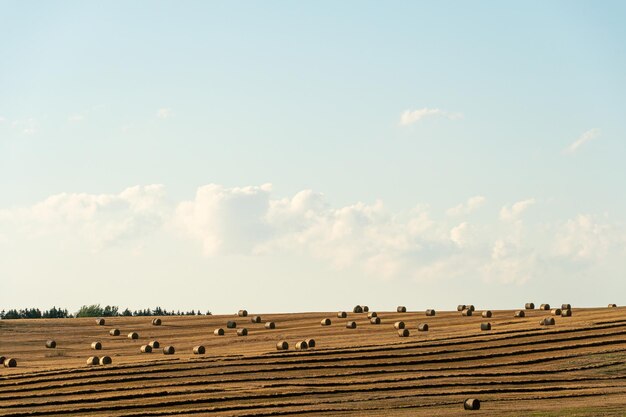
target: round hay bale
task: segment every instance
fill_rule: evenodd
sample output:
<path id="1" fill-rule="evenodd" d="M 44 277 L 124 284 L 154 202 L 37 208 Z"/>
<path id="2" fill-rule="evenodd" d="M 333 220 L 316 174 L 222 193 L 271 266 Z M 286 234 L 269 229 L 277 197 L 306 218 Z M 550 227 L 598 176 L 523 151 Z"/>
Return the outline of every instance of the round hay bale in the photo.
<path id="1" fill-rule="evenodd" d="M 97 325 L 101 325 L 101 326 L 105 325 L 105 320 L 103 318 L 100 318 L 96 319 L 96 321 Z"/>
<path id="2" fill-rule="evenodd" d="M 551 314 L 555 316 L 560 316 L 562 312 L 562 310 L 558 308 L 556 308 L 551 310 Z"/>
<path id="3" fill-rule="evenodd" d="M 480 408 L 480 400 L 476 399 L 469 398 L 464 401 L 464 409 L 467 410 L 479 410 Z"/>
<path id="4" fill-rule="evenodd" d="M 279 341 L 278 343 L 277 341 L 276 348 L 278 350 L 287 350 L 289 349 L 289 345 L 287 341 Z"/>
<path id="5" fill-rule="evenodd" d="M 353 313 L 363 313 L 363 309 L 360 305 L 356 305 L 353 309 Z"/>
<path id="6" fill-rule="evenodd" d="M 377 317 L 373 317 L 370 319 L 370 323 L 374 325 L 379 325 L 381 322 L 380 318 L 376 316 Z"/>
<path id="7" fill-rule="evenodd" d="M 410 331 L 408 329 L 404 328 L 399 330 L 398 329 L 398 333 L 397 331 L 399 337 L 408 337 L 410 335 Z"/>
<path id="8" fill-rule="evenodd" d="M 109 334 L 112 336 L 119 336 L 120 334 L 120 330 L 116 328 L 109 330 Z"/>
<path id="9" fill-rule="evenodd" d="M 534 303 L 530 302 L 532 303 L 526 303 L 525 305 L 525 309 L 530 310 L 536 309 L 535 308 L 535 307 Z"/>
<path id="10" fill-rule="evenodd" d="M 514 317 L 518 318 L 522 318 L 525 317 L 525 312 L 523 310 L 519 310 L 515 312 Z"/>
<path id="11" fill-rule="evenodd" d="M 248 330 L 245 328 L 241 328 L 237 330 L 237 335 L 240 336 L 247 336 L 248 334 Z"/>
<path id="12" fill-rule="evenodd" d="M 267 329 L 275 329 L 276 327 L 275 323 L 273 322 L 266 322 L 264 326 Z"/>
<path id="13" fill-rule="evenodd" d="M 484 318 L 491 318 L 492 316 L 492 312 L 490 310 L 486 310 L 481 313 L 481 316 Z"/>
<path id="14" fill-rule="evenodd" d="M 347 313 L 344 311 L 340 311 L 342 312 L 338 312 L 337 315 L 338 318 L 345 318 L 347 317 Z"/>
<path id="15" fill-rule="evenodd" d="M 474 305 L 467 305 L 467 307 L 466 308 L 471 311 L 474 312 L 475 310 L 475 309 Z"/>
<path id="16" fill-rule="evenodd" d="M 295 346 L 296 350 L 304 350 L 308 349 L 308 345 L 306 341 L 299 341 L 301 342 L 297 342 Z"/>
<path id="17" fill-rule="evenodd" d="M 462 311 L 466 309 L 466 305 L 458 305 L 457 307 L 457 311 L 461 312 Z"/>
<path id="18" fill-rule="evenodd" d="M 56 348 L 56 341 L 52 340 L 47 340 L 45 344 L 46 348 Z"/>
<path id="19" fill-rule="evenodd" d="M 96 350 L 100 350 L 102 349 L 102 345 L 101 342 L 97 341 L 91 343 L 91 349 Z"/>
<path id="20" fill-rule="evenodd" d="M 467 309 L 466 309 L 461 312 L 462 314 L 462 316 L 472 316 L 473 312 L 473 310 Z"/>
<path id="21" fill-rule="evenodd" d="M 608 308 L 617 308 L 617 305 L 615 304 L 608 304 Z"/>
<path id="22" fill-rule="evenodd" d="M 127 337 L 132 340 L 135 340 L 139 338 L 139 336 L 137 332 L 130 332 Z"/>
<path id="23" fill-rule="evenodd" d="M 0 356 L 0 365 L 3 365 L 5 360 L 6 360 L 6 357 L 4 356 Z"/>
<path id="24" fill-rule="evenodd" d="M 159 326 L 163 323 L 162 322 L 160 318 L 156 318 L 152 320 L 152 325 Z"/>
<path id="25" fill-rule="evenodd" d="M 92 366 L 100 364 L 99 363 L 99 358 L 94 356 L 88 358 L 86 363 L 87 363 L 88 366 Z"/>
<path id="26" fill-rule="evenodd" d="M 204 346 L 201 345 L 193 347 L 193 354 L 204 355 L 206 350 Z"/>
<path id="27" fill-rule="evenodd" d="M 228 321 L 226 327 L 230 329 L 236 328 L 237 327 L 237 323 L 234 321 Z"/>
<path id="28" fill-rule="evenodd" d="M 491 324 L 487 322 L 488 323 L 481 323 L 481 325 L 480 327 L 482 331 L 487 331 L 491 330 Z"/>
<path id="29" fill-rule="evenodd" d="M 571 317 L 572 315 L 572 310 L 570 309 L 566 309 L 568 310 L 563 310 L 561 313 L 561 317 Z"/>
<path id="30" fill-rule="evenodd" d="M 148 344 L 152 349 L 156 349 L 160 347 L 160 343 L 158 341 L 154 340 L 152 342 L 151 340 Z"/>
<path id="31" fill-rule="evenodd" d="M 562 304 L 561 306 L 561 310 L 571 310 L 571 304 Z"/>
<path id="32" fill-rule="evenodd" d="M 254 316 L 251 318 L 251 322 L 254 323 L 261 323 L 261 316 Z"/>
<path id="33" fill-rule="evenodd" d="M 171 355 L 175 353 L 175 348 L 172 346 L 167 346 L 163 348 L 163 354 L 167 355 Z"/>
<path id="34" fill-rule="evenodd" d="M 397 312 L 400 313 L 406 313 L 407 310 L 405 306 L 398 306 L 397 308 Z"/>
<path id="35" fill-rule="evenodd" d="M 16 359 L 12 358 L 6 358 L 3 363 L 5 367 L 9 368 L 13 368 L 17 366 L 17 362 Z"/>
<path id="36" fill-rule="evenodd" d="M 369 312 L 368 314 L 368 318 L 370 319 L 378 316 L 376 312 Z"/>
<path id="37" fill-rule="evenodd" d="M 248 314 L 247 310 L 243 309 L 245 310 L 239 310 L 237 314 L 240 317 L 247 317 L 248 315 Z"/>
<path id="38" fill-rule="evenodd" d="M 223 328 L 218 328 L 214 330 L 214 335 L 217 336 L 224 336 L 225 332 Z"/>
<path id="39" fill-rule="evenodd" d="M 405 323 L 402 321 L 398 321 L 394 323 L 394 328 L 397 329 L 404 329 L 405 327 Z"/>
<path id="40" fill-rule="evenodd" d="M 550 310 L 550 305 L 548 304 L 541 304 L 540 306 L 540 310 Z"/>
<path id="41" fill-rule="evenodd" d="M 305 339 L 305 341 L 307 344 L 309 348 L 314 348 L 316 346 L 316 342 L 315 339 L 311 338 L 307 339 Z"/>
<path id="42" fill-rule="evenodd" d="M 362 306 L 363 312 L 365 313 L 369 312 L 369 307 L 365 305 L 366 306 Z"/>
<path id="43" fill-rule="evenodd" d="M 143 353 L 152 353 L 153 348 L 149 344 L 147 345 L 142 345 L 140 348 L 140 352 Z"/>
<path id="44" fill-rule="evenodd" d="M 346 328 L 353 329 L 355 329 L 357 326 L 356 322 L 352 321 L 350 321 L 346 323 Z"/>
<path id="45" fill-rule="evenodd" d="M 543 324 L 547 326 L 554 325 L 555 325 L 555 319 L 552 317 L 548 317 L 543 319 L 544 323 Z"/>
<path id="46" fill-rule="evenodd" d="M 436 311 L 433 309 L 427 309 L 425 314 L 427 314 L 425 315 L 431 317 L 436 315 Z"/>
<path id="47" fill-rule="evenodd" d="M 322 326 L 327 326 L 331 325 L 331 320 L 329 318 L 325 318 L 323 319 L 322 319 L 320 323 L 321 323 Z"/>
<path id="48" fill-rule="evenodd" d="M 104 356 L 99 359 L 100 366 L 101 365 L 108 365 L 112 363 L 112 358 L 108 356 Z"/>
<path id="49" fill-rule="evenodd" d="M 429 330 L 429 325 L 425 323 L 421 323 L 423 324 L 418 324 L 418 331 L 424 332 Z"/>

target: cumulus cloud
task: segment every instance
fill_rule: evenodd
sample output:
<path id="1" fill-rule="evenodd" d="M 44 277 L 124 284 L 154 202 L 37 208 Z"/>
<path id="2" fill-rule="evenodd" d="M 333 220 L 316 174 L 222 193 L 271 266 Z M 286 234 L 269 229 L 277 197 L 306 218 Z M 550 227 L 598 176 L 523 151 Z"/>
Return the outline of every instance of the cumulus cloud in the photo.
<path id="1" fill-rule="evenodd" d="M 450 240 L 454 242 L 457 246 L 462 247 L 467 246 L 469 239 L 470 228 L 467 222 L 464 222 L 451 229 L 450 234 Z"/>
<path id="2" fill-rule="evenodd" d="M 65 239 L 74 238 L 86 241 L 91 250 L 97 251 L 107 246 L 126 239 L 135 239 L 149 234 L 161 226 L 167 215 L 167 208 L 164 201 L 165 194 L 163 186 L 159 185 L 129 187 L 118 194 L 64 193 L 53 195 L 30 207 L 0 210 L 0 222 L 17 228 L 14 233 L 22 235 L 28 239 L 35 239 L 51 235 L 60 236 Z"/>
<path id="3" fill-rule="evenodd" d="M 449 246 L 449 237 L 444 225 L 435 225 L 422 206 L 403 213 L 389 213 L 381 201 L 368 204 L 360 202 L 347 206 L 335 208 L 329 206 L 322 194 L 309 190 L 300 191 L 290 198 L 270 199 L 271 188 L 269 184 L 258 187 L 228 188 L 213 184 L 200 188 L 194 200 L 182 202 L 177 206 L 174 222 L 179 231 L 201 243 L 203 253 L 208 256 L 236 253 L 247 255 L 258 255 L 295 253 L 326 261 L 336 268 L 345 268 L 357 265 L 373 274 L 389 277 L 407 270 L 413 255 L 423 247 L 436 245 Z"/>
<path id="4" fill-rule="evenodd" d="M 158 109 L 156 114 L 159 119 L 166 119 L 170 117 L 172 113 L 172 110 L 168 108 L 161 108 L 159 109 Z"/>
<path id="5" fill-rule="evenodd" d="M 590 141 L 599 137 L 601 132 L 600 128 L 594 128 L 585 132 L 576 140 L 568 146 L 565 150 L 568 153 L 573 153 L 577 151 L 581 146 Z"/>
<path id="6" fill-rule="evenodd" d="M 215 184 L 199 187 L 193 200 L 181 202 L 176 209 L 174 222 L 182 232 L 202 243 L 203 251 L 206 255 L 216 255 L 222 253 L 239 253 L 250 254 L 257 244 L 266 240 L 271 231 L 265 218 L 270 206 L 271 183 L 260 186 L 255 186 L 228 188 Z"/>
<path id="7" fill-rule="evenodd" d="M 406 126 L 411 125 L 419 121 L 424 119 L 429 118 L 441 117 L 453 120 L 454 119 L 458 119 L 464 116 L 460 113 L 452 113 L 436 108 L 424 108 L 420 109 L 414 110 L 409 109 L 405 110 L 401 115 L 399 124 L 402 126 Z"/>
<path id="8" fill-rule="evenodd" d="M 518 247 L 513 247 L 501 240 L 496 241 L 492 250 L 492 259 L 484 264 L 481 271 L 484 280 L 488 282 L 497 282 L 511 284 L 523 284 L 536 276 L 538 267 L 538 256 L 535 251 Z"/>
<path id="9" fill-rule="evenodd" d="M 271 184 L 241 187 L 227 187 L 216 183 L 198 187 L 194 196 L 188 200 L 169 203 L 163 185 L 129 187 L 120 193 L 106 194 L 68 193 L 56 194 L 28 207 L 0 209 L 0 245 L 20 240 L 28 242 L 47 238 L 55 244 L 70 239 L 95 252 L 131 242 L 147 242 L 157 233 L 164 233 L 164 245 L 175 245 L 167 236 L 186 239 L 197 244 L 197 256 L 216 257 L 242 256 L 247 257 L 285 257 L 302 256 L 339 269 L 357 268 L 366 275 L 389 279 L 398 278 L 420 280 L 443 279 L 465 276 L 481 278 L 485 281 L 521 284 L 542 275 L 542 266 L 552 259 L 601 261 L 608 252 L 626 254 L 626 239 L 623 230 L 585 214 L 558 224 L 547 234 L 518 220 L 522 213 L 534 203 L 534 199 L 523 200 L 502 208 L 499 223 L 496 217 L 484 224 L 461 222 L 444 213 L 433 213 L 428 205 L 420 205 L 404 210 L 390 211 L 382 201 L 362 202 L 336 207 L 328 203 L 323 194 L 305 189 L 287 197 L 274 198 Z M 477 195 L 454 210 L 454 214 L 470 212 L 483 204 L 485 198 Z"/>
<path id="10" fill-rule="evenodd" d="M 518 219 L 524 211 L 536 203 L 535 198 L 531 198 L 525 200 L 519 201 L 513 204 L 511 207 L 505 206 L 502 207 L 500 213 L 500 219 L 506 221 L 513 221 Z"/>
<path id="11" fill-rule="evenodd" d="M 626 246 L 625 234 L 616 226 L 600 221 L 589 215 L 580 214 L 576 217 L 568 220 L 562 224 L 557 228 L 557 235 L 554 243 L 554 247 L 558 255 L 570 258 L 576 260 L 595 260 L 600 261 L 606 258 L 613 249 L 617 248 L 623 250 Z"/>
<path id="12" fill-rule="evenodd" d="M 265 217 L 267 223 L 286 232 L 290 232 L 300 230 L 318 220 L 319 215 L 329 208 L 324 199 L 323 194 L 315 192 L 311 190 L 302 190 L 294 195 L 294 197 L 275 200 L 271 200 L 269 203 L 268 211 Z"/>
<path id="13" fill-rule="evenodd" d="M 466 203 L 462 203 L 458 205 L 447 210 L 446 213 L 450 216 L 454 216 L 465 215 L 470 213 L 483 206 L 486 200 L 485 196 L 475 196 L 468 199 Z"/>
<path id="14" fill-rule="evenodd" d="M 39 121 L 32 117 L 25 119 L 17 119 L 12 121 L 10 125 L 12 128 L 24 135 L 30 136 L 38 133 L 39 129 Z"/>
<path id="15" fill-rule="evenodd" d="M 73 114 L 68 117 L 68 121 L 71 123 L 77 123 L 82 121 L 85 119 L 85 115 L 81 113 L 77 113 Z"/>

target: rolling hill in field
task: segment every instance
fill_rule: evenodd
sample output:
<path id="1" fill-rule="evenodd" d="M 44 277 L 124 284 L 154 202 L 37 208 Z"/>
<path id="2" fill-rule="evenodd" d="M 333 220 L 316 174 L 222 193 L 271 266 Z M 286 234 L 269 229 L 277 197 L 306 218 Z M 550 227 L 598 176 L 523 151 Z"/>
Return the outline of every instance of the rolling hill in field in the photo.
<path id="1" fill-rule="evenodd" d="M 514 317 L 514 311 L 493 311 L 492 318 L 483 318 L 479 310 L 469 317 L 457 312 L 439 312 L 427 317 L 424 312 L 377 312 L 381 324 L 371 324 L 368 314 L 347 312 L 347 318 L 338 318 L 336 313 L 261 314 L 261 323 L 253 323 L 250 316 L 195 316 L 161 317 L 161 326 L 152 325 L 152 317 L 111 317 L 101 326 L 93 319 L 0 320 L 0 355 L 17 360 L 16 368 L 0 367 L 0 416 L 166 416 L 187 415 L 244 416 L 338 415 L 371 416 L 626 416 L 626 308 L 573 309 L 571 317 L 554 316 L 556 325 L 542 326 L 539 321 L 551 315 L 551 311 L 525 310 L 525 317 Z M 88 356 L 111 356 L 111 365 L 87 366 Z M 480 411 L 464 411 L 462 402 L 469 397 L 481 400 Z M 296 342 L 313 338 L 316 347 L 295 351 Z M 410 336 L 400 337 L 393 323 L 404 320 Z M 140 353 L 140 347 L 156 340 L 161 344 L 150 353 Z M 288 341 L 289 350 L 276 350 L 277 341 Z M 164 346 L 175 346 L 175 354 L 163 355 Z M 193 354 L 194 346 L 205 346 L 205 354 Z M 90 345 L 99 340 L 103 349 L 94 351 Z M 246 327 L 249 335 L 237 336 L 237 330 Z M 345 328 L 347 321 L 356 321 L 356 329 Z M 224 328 L 224 336 L 213 335 L 215 328 Z M 237 322 L 235 330 L 225 326 L 228 320 Z M 55 349 L 44 346 L 49 339 L 56 342 Z M 319 323 L 326 317 L 333 322 L 327 327 Z M 481 323 L 491 323 L 491 330 L 481 330 Z M 129 331 L 138 333 L 136 341 L 127 337 Z M 275 330 L 264 327 L 269 320 L 275 323 Z M 419 324 L 428 324 L 428 331 L 418 331 Z M 113 328 L 120 329 L 120 336 L 109 335 Z"/>

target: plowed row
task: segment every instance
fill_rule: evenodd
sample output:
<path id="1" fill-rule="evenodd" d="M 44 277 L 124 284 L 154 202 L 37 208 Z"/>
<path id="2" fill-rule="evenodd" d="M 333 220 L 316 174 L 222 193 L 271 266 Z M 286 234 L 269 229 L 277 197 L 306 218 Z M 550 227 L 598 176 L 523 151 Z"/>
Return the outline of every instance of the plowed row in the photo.
<path id="1" fill-rule="evenodd" d="M 380 312 L 381 325 L 371 325 L 366 314 L 349 314 L 347 319 L 338 319 L 335 313 L 263 314 L 263 321 L 276 321 L 277 329 L 269 330 L 247 318 L 228 316 L 163 317 L 163 326 L 151 326 L 151 318 L 108 318 L 105 326 L 96 325 L 94 319 L 25 320 L 0 320 L 0 355 L 18 359 L 18 368 L 0 368 L 0 416 L 173 416 L 180 415 L 255 416 L 323 415 L 396 416 L 454 416 L 469 413 L 491 416 L 626 416 L 626 308 L 600 308 L 596 309 L 574 309 L 572 317 L 556 317 L 556 326 L 542 327 L 538 322 L 550 312 L 532 310 L 523 318 L 513 318 L 513 311 L 494 311 L 493 318 L 463 317 L 457 312 L 438 312 L 435 317 L 426 317 L 423 312 L 396 313 Z M 291 349 L 304 338 L 315 338 L 316 348 L 305 351 L 275 351 L 276 341 L 287 340 Z M 140 354 L 139 347 L 151 340 L 176 347 L 176 355 L 163 355 L 160 348 L 151 354 Z M 89 367 L 84 362 L 89 355 L 112 356 L 113 365 Z M 250 331 L 247 337 L 237 337 L 234 329 L 226 329 L 226 320 L 233 320 Z M 463 411 L 462 401 L 469 397 L 481 399 L 480 411 Z M 403 319 L 412 335 L 400 339 L 392 323 Z M 205 355 L 192 355 L 193 346 L 203 344 L 207 350 Z M 103 351 L 90 350 L 92 341 L 102 341 Z M 131 331 L 139 332 L 140 340 L 130 340 L 124 336 Z M 480 331 L 480 322 L 491 322 L 492 331 Z M 418 323 L 429 323 L 429 332 L 417 332 Z M 112 327 L 121 329 L 122 336 L 114 337 L 107 334 Z M 45 349 L 48 338 L 57 341 L 57 349 Z M 225 328 L 226 336 L 213 336 L 215 327 Z M 357 329 L 344 328 L 347 320 L 357 321 Z M 332 326 L 319 325 L 324 316 L 332 319 Z"/>

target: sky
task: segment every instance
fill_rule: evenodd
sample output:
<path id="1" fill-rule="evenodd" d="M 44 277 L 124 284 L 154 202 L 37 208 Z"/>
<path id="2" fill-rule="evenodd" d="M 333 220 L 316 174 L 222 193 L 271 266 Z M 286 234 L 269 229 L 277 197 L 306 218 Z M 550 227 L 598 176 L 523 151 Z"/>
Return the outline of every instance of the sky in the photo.
<path id="1" fill-rule="evenodd" d="M 0 9 L 0 309 L 60 306 L 74 311 L 87 304 L 184 309 L 229 313 L 245 308 L 252 312 L 333 311 L 363 304 L 380 311 L 404 305 L 411 310 L 455 308 L 456 304 L 475 304 L 477 308 L 517 308 L 528 302 L 594 306 L 626 302 L 626 36 L 624 2 L 468 2 L 456 1 L 338 2 L 76 1 L 1 1 Z"/>

